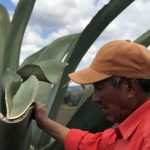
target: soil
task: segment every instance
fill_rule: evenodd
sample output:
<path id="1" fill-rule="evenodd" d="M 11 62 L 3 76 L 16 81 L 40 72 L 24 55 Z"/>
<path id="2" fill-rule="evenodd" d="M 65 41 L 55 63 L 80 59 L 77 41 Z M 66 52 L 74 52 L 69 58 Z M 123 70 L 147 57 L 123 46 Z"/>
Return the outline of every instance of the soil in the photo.
<path id="1" fill-rule="evenodd" d="M 73 115 L 75 110 L 76 110 L 76 107 L 74 106 L 70 106 L 67 104 L 63 103 L 61 106 L 60 111 L 58 113 L 58 117 L 57 115 L 56 121 L 64 125 L 66 125 L 70 119 Z"/>

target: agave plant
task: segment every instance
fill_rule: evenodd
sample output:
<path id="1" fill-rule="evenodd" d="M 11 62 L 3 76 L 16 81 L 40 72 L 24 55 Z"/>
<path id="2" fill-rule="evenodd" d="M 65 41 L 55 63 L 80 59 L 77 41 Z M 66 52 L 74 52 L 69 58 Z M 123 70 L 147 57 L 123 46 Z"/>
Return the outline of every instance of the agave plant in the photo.
<path id="1" fill-rule="evenodd" d="M 61 76 L 62 76 L 63 70 L 67 63 L 62 61 L 62 59 L 69 50 L 71 50 L 73 45 L 75 44 L 79 37 L 79 34 L 71 35 L 58 39 L 38 52 L 38 54 L 33 55 L 25 60 L 23 64 L 19 67 L 19 62 L 20 50 L 23 37 L 25 29 L 31 14 L 35 1 L 36 0 L 21 0 L 18 5 L 16 9 L 15 13 L 11 22 L 10 22 L 8 14 L 5 8 L 1 4 L 0 7 L 0 45 L 1 60 L 0 73 L 1 78 L 0 85 L 0 109 L 1 113 L 0 128 L 0 137 L 1 141 L 0 146 L 2 150 L 14 149 L 15 150 L 28 150 L 31 143 L 31 121 L 32 103 L 37 100 L 45 101 L 40 99 L 41 92 L 41 88 L 43 85 L 42 81 L 50 83 L 44 85 L 44 95 L 47 91 L 47 102 L 49 99 L 49 95 L 51 90 L 55 88 L 51 88 L 52 84 L 57 83 Z M 28 75 L 29 71 L 33 72 Z M 49 104 L 53 104 L 50 101 Z"/>
<path id="2" fill-rule="evenodd" d="M 50 137 L 49 137 L 36 127 L 35 122 L 31 123 L 33 107 L 32 104 L 35 101 L 40 101 L 48 106 L 48 111 L 51 118 L 55 119 L 66 91 L 67 86 L 65 86 L 69 81 L 67 74 L 74 71 L 83 56 L 92 44 L 109 23 L 134 0 L 113 0 L 107 5 L 102 8 L 91 21 L 88 26 L 84 29 L 82 33 L 70 35 L 59 38 L 29 57 L 19 66 L 19 59 L 21 46 L 24 33 L 35 3 L 35 0 L 20 0 L 18 4 L 14 15 L 12 21 L 10 21 L 9 16 L 5 8 L 0 4 L 0 78 L 0 127 L 0 150 L 6 150 L 10 149 L 12 150 L 47 149 L 50 144 Z M 137 40 L 139 43 L 142 39 L 142 44 L 149 44 L 149 31 L 145 36 Z M 95 126 L 105 123 L 107 121 L 104 120 L 100 123 L 96 121 L 93 125 L 89 124 L 89 129 L 95 129 Z M 85 110 L 90 104 L 88 100 L 80 109 Z M 69 123 L 68 127 L 74 126 L 74 123 Z M 81 116 L 79 114 L 85 114 L 77 111 L 77 116 Z M 73 122 L 79 117 L 74 117 L 72 122 Z M 82 126 L 85 122 L 81 123 Z M 109 126 L 104 126 L 105 128 Z"/>

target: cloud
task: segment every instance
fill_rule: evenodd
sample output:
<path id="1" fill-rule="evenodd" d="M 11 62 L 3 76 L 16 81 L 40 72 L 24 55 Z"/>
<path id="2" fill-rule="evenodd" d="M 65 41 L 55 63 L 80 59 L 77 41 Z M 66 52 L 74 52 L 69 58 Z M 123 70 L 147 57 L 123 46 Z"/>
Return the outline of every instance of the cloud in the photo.
<path id="1" fill-rule="evenodd" d="M 45 1 L 41 0 L 37 0 L 25 35 L 23 43 L 22 51 L 22 56 L 27 56 L 28 51 L 34 52 L 48 44 L 52 41 L 57 38 L 68 34 L 77 33 L 81 32 L 86 26 L 97 12 L 101 8 L 110 1 L 108 0 L 70 0 L 72 1 L 64 0 L 47 0 Z M 105 43 L 111 40 L 120 39 L 129 39 L 134 40 L 142 34 L 149 29 L 149 23 L 150 17 L 149 13 L 150 7 L 150 0 L 136 0 L 125 10 L 108 26 L 97 40 L 96 40 L 87 53 L 80 64 L 79 69 L 88 65 L 90 61 L 88 60 L 92 60 L 96 53 L 99 48 Z M 16 5 L 19 0 L 11 0 Z"/>
<path id="2" fill-rule="evenodd" d="M 149 25 L 148 20 L 150 19 L 150 15 L 146 15 L 149 13 L 150 6 L 150 2 L 146 1 L 145 0 L 145 4 L 143 0 L 139 0 L 135 2 L 134 2 L 115 19 L 110 25 L 107 29 L 106 31 L 106 35 L 108 36 L 107 34 L 112 33 L 112 37 L 116 38 L 120 37 L 121 38 L 129 38 L 133 40 L 142 34 L 149 29 Z"/>
<path id="3" fill-rule="evenodd" d="M 35 5 L 35 9 L 33 13 L 33 22 L 35 23 L 39 23 L 37 24 L 42 25 L 45 27 L 66 27 L 66 25 L 71 24 L 76 24 L 78 28 L 78 23 L 83 20 L 87 20 L 88 18 L 92 17 L 99 8 L 94 5 L 94 0 L 81 0 L 83 1 L 75 0 L 70 1 L 66 0 L 52 0 L 47 0 L 45 3 L 41 0 L 39 0 Z"/>
<path id="4" fill-rule="evenodd" d="M 23 42 L 24 45 L 29 44 L 33 44 L 33 46 L 36 42 L 36 45 L 41 46 L 43 45 L 44 41 L 43 37 L 41 37 L 43 36 L 39 34 L 40 30 L 39 32 L 40 28 L 38 26 L 37 28 L 35 27 L 33 28 L 32 26 L 28 26 L 25 33 L 24 40 L 24 44 Z"/>
<path id="5" fill-rule="evenodd" d="M 24 60 L 24 59 L 31 55 L 35 52 L 41 48 L 36 45 L 30 44 L 26 44 L 22 46 L 22 48 L 21 52 L 22 50 L 20 60 L 20 65 Z"/>
<path id="6" fill-rule="evenodd" d="M 16 6 L 19 1 L 20 0 L 11 0 L 14 5 Z"/>

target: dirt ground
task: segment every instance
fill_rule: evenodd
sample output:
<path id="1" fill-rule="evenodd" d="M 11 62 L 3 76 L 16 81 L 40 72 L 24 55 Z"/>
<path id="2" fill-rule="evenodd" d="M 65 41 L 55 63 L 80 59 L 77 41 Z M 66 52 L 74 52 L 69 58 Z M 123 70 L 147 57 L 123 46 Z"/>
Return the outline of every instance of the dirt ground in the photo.
<path id="1" fill-rule="evenodd" d="M 69 106 L 68 104 L 64 104 L 64 102 L 61 106 L 60 110 L 56 119 L 56 121 L 57 121 L 62 124 L 65 125 L 67 124 L 70 119 L 73 115 L 76 108 L 75 106 Z"/>

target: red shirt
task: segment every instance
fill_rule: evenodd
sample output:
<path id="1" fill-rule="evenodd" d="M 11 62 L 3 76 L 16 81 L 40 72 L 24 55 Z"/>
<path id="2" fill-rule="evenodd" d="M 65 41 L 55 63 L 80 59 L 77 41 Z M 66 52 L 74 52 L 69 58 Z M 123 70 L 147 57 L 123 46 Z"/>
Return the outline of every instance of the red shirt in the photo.
<path id="1" fill-rule="evenodd" d="M 67 135 L 65 141 L 65 150 L 150 150 L 150 100 L 148 100 L 141 106 L 135 111 L 125 120 L 119 125 L 117 129 L 113 129 L 113 128 L 108 129 L 103 132 L 101 132 L 94 134 L 87 132 L 89 131 L 84 131 L 76 129 L 71 129 L 71 130 Z"/>

